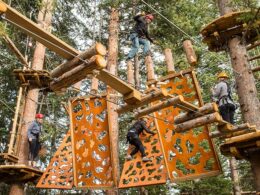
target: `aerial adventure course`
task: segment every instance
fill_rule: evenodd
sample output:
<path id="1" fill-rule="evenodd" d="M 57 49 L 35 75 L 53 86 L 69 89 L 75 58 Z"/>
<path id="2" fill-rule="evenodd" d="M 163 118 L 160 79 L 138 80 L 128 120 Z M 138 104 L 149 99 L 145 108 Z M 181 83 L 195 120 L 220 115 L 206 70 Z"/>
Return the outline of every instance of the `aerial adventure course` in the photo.
<path id="1" fill-rule="evenodd" d="M 193 37 L 162 14 L 165 10 L 159 11 L 160 3 L 149 3 L 145 1 L 132 1 L 131 23 L 134 28 L 126 30 L 130 46 L 123 55 L 123 72 L 119 66 L 119 50 L 120 14 L 124 17 L 124 2 L 104 6 L 110 11 L 109 22 L 100 19 L 100 28 L 91 35 L 94 42 L 77 41 L 85 47 L 77 50 L 75 44 L 68 44 L 78 38 L 65 39 L 60 32 L 51 32 L 55 7 L 63 1 L 43 0 L 36 16 L 21 11 L 17 3 L 0 1 L 0 14 L 3 27 L 0 33 L 2 44 L 8 47 L 8 55 L 14 54 L 19 62 L 20 66 L 13 66 L 8 74 L 19 85 L 11 92 L 16 105 L 9 107 L 11 102 L 0 100 L 1 109 L 0 118 L 5 117 L 3 129 L 9 128 L 7 141 L 3 142 L 4 133 L 1 137 L 0 164 L 0 194 L 20 195 L 27 194 L 181 194 L 256 194 L 260 195 L 260 113 L 259 90 L 259 53 L 260 11 L 259 6 L 255 9 L 235 11 L 228 0 L 217 0 L 220 16 L 212 21 L 211 17 L 201 20 L 206 22 Z M 228 168 L 223 168 L 223 162 L 228 162 L 231 172 L 228 191 L 220 193 L 223 187 L 219 184 L 218 189 L 201 189 L 197 186 L 196 192 L 191 191 L 188 185 L 175 190 L 172 185 L 188 181 L 195 185 L 204 179 L 225 177 Z M 209 64 L 204 71 L 199 63 L 206 63 L 205 54 L 215 55 L 220 52 L 226 52 L 229 57 L 229 65 L 222 64 L 218 70 L 212 70 Z M 154 37 L 153 33 L 161 33 L 159 25 L 176 29 L 184 37 L 176 43 L 171 43 L 171 47 L 163 45 L 167 37 Z M 248 189 L 239 181 L 238 166 L 241 159 L 248 164 L 247 169 L 252 178 L 252 188 Z M 94 9 L 93 24 L 97 23 L 97 15 L 103 13 L 97 6 L 97 1 L 93 1 L 90 7 Z M 100 34 L 104 25 L 107 25 L 108 45 L 103 41 Z M 215 75 L 210 86 L 200 81 L 207 74 Z M 65 32 L 69 30 L 62 25 L 62 13 L 56 19 L 57 27 Z M 175 48 L 184 59 L 175 64 L 174 53 L 171 48 Z M 64 110 L 63 114 L 58 113 L 50 105 L 58 102 L 58 108 Z M 25 39 L 27 43 L 15 43 L 20 35 Z M 1 80 L 1 92 L 10 90 Z M 14 30 L 17 35 L 8 36 L 8 28 Z M 158 64 L 158 59 L 164 57 L 163 66 Z M 197 49 L 196 45 L 207 47 L 204 51 Z M 163 49 L 165 53 L 154 51 L 155 47 Z M 142 10 L 135 9 L 138 3 L 143 6 Z M 4 108 L 12 112 L 5 116 Z M 44 140 L 44 136 L 49 133 L 53 135 Z M 6 52 L 1 52 L 3 57 L 7 56 Z M 201 40 L 193 38 L 200 35 Z M 35 46 L 29 45 L 35 40 Z M 152 34 L 150 27 L 155 29 Z M 159 186 L 158 191 L 153 186 Z M 55 124 L 61 125 L 56 129 Z M 40 162 L 45 158 L 45 163 Z M 27 191 L 33 189 L 38 191 Z"/>

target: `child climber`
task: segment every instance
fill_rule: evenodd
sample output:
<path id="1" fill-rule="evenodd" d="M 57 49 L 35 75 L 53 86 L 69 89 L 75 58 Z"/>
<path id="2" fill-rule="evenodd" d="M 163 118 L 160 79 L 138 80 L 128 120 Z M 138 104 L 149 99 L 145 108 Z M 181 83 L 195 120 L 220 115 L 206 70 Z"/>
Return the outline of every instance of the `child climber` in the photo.
<path id="1" fill-rule="evenodd" d="M 130 35 L 130 39 L 132 42 L 132 47 L 128 55 L 126 61 L 130 60 L 135 57 L 135 56 L 138 51 L 140 44 L 144 46 L 143 50 L 144 56 L 148 55 L 150 51 L 150 42 L 154 43 L 153 42 L 153 41 L 150 37 L 148 31 L 148 25 L 152 22 L 154 18 L 152 14 L 149 14 L 145 15 L 144 13 L 136 15 L 133 19 L 135 20 L 136 24 L 132 31 Z"/>
<path id="2" fill-rule="evenodd" d="M 152 131 L 146 126 L 147 120 L 147 118 L 145 117 L 141 117 L 138 121 L 134 123 L 134 124 L 128 131 L 127 136 L 127 140 L 131 145 L 136 146 L 126 158 L 127 160 L 131 160 L 134 155 L 139 151 L 141 152 L 142 160 L 143 162 L 147 162 L 151 160 L 150 159 L 146 157 L 145 150 L 143 145 L 139 137 L 140 134 L 143 133 L 143 129 L 144 130 L 148 133 L 153 135 L 156 133 Z"/>

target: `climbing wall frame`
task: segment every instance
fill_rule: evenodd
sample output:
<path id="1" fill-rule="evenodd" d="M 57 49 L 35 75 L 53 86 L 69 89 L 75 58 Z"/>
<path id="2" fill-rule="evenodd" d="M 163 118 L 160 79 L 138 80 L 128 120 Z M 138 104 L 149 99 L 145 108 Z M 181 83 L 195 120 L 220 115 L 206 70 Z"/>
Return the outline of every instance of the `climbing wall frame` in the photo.
<path id="1" fill-rule="evenodd" d="M 71 131 L 73 150 L 73 157 L 74 179 L 74 185 L 79 188 L 95 188 L 99 189 L 104 188 L 110 188 L 114 185 L 112 172 L 112 168 L 110 146 L 109 130 L 107 109 L 107 105 L 106 101 L 105 96 L 100 98 L 94 97 L 82 98 L 78 98 L 69 102 L 69 107 L 71 126 L 72 131 Z"/>
<path id="2" fill-rule="evenodd" d="M 199 178 L 206 176 L 211 176 L 219 174 L 221 170 L 213 145 L 209 136 L 208 127 L 204 126 L 192 129 L 182 133 L 178 133 L 174 132 L 174 117 L 183 112 L 181 105 L 177 107 L 169 107 L 154 113 L 154 116 L 166 120 L 166 122 L 162 120 L 155 120 L 163 150 L 164 158 L 166 161 L 166 165 L 167 171 L 172 182 L 190 179 Z M 203 103 L 198 83 L 194 72 L 191 70 L 181 74 L 173 74 L 160 79 L 160 80 L 168 83 L 162 87 L 166 87 L 169 94 L 174 95 L 183 95 L 184 99 L 190 103 L 199 107 L 203 105 Z"/>
<path id="3" fill-rule="evenodd" d="M 39 188 L 63 189 L 71 189 L 73 186 L 73 173 L 72 158 L 72 154 L 71 137 L 70 132 L 69 130 L 67 134 L 64 138 L 61 144 L 51 160 L 47 168 L 41 177 L 36 187 Z"/>
<path id="4" fill-rule="evenodd" d="M 162 184 L 166 183 L 166 175 L 167 175 L 164 162 L 158 135 L 157 133 L 153 136 L 147 133 L 145 135 L 140 135 L 140 139 L 144 145 L 147 156 L 152 161 L 146 163 L 142 162 L 142 160 L 140 152 L 137 153 L 132 160 L 126 160 L 124 164 L 123 169 L 120 180 L 119 187 L 120 188 L 139 187 L 137 186 L 155 185 Z M 149 121 L 147 125 L 152 131 L 156 132 L 155 119 L 149 116 Z M 127 154 L 131 154 L 130 153 L 133 149 L 130 144 Z"/>

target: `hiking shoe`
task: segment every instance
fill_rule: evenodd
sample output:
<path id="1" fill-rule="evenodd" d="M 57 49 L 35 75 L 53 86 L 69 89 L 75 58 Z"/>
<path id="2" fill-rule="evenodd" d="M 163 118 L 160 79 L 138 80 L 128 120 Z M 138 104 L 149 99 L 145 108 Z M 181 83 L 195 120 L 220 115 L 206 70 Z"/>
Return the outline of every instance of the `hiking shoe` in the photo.
<path id="1" fill-rule="evenodd" d="M 145 157 L 142 158 L 143 163 L 144 162 L 147 162 L 151 160 L 149 158 L 145 156 Z"/>
<path id="2" fill-rule="evenodd" d="M 125 159 L 128 160 L 132 160 L 132 156 L 131 155 L 127 155 Z"/>

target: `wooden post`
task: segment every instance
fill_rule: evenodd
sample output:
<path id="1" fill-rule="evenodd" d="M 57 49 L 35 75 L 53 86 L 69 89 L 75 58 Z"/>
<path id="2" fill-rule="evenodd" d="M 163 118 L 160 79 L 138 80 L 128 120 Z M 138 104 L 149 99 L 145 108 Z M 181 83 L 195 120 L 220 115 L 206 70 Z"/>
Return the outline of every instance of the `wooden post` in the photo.
<path id="1" fill-rule="evenodd" d="M 98 88 L 99 80 L 95 77 L 93 77 L 91 81 L 92 81 L 91 84 L 91 93 L 97 94 L 98 92 Z"/>
<path id="2" fill-rule="evenodd" d="M 51 71 L 51 75 L 52 77 L 56 77 L 60 76 L 70 70 L 71 70 L 81 64 L 84 63 L 83 60 L 86 60 L 86 63 L 88 63 L 86 59 L 88 59 L 92 57 L 93 56 L 98 55 L 103 56 L 106 54 L 106 50 L 105 46 L 104 46 L 100 43 L 96 43 L 90 48 L 80 54 L 71 60 L 67 61 L 68 62 L 63 63 L 55 68 L 55 69 Z"/>
<path id="3" fill-rule="evenodd" d="M 113 103 L 108 101 L 107 103 L 108 109 L 109 132 L 110 137 L 111 149 L 111 156 L 113 168 L 113 180 L 115 181 L 113 190 L 108 190 L 107 193 L 108 194 L 118 195 L 118 190 L 117 188 L 119 180 L 119 146 L 118 148 L 119 139 L 118 141 L 119 136 L 118 129 L 119 131 L 118 120 L 118 115 L 116 111 L 117 107 L 117 105 Z M 119 14 L 118 9 L 112 8 L 111 13 L 109 25 L 109 32 L 108 55 L 108 61 L 107 68 L 110 73 L 116 75 L 117 73 L 118 46 L 119 26 Z M 112 89 L 108 86 L 107 93 L 108 94 L 107 98 L 112 101 L 116 103 L 117 99 L 113 94 L 117 93 Z"/>
<path id="4" fill-rule="evenodd" d="M 234 70 L 235 77 L 238 95 L 244 122 L 247 122 L 253 125 L 256 125 L 259 129 L 260 125 L 260 103 L 257 94 L 254 77 L 250 69 L 248 61 L 248 57 L 245 43 L 243 42 L 242 37 L 236 36 L 228 40 L 228 46 L 230 54 L 232 66 Z M 254 152 L 248 154 L 255 179 L 254 178 L 256 191 L 260 193 L 260 151 Z M 227 14 L 232 12 L 232 8 L 230 6 L 230 0 L 218 0 L 221 15 Z"/>
<path id="5" fill-rule="evenodd" d="M 193 66 L 197 64 L 197 57 L 194 50 L 193 49 L 192 42 L 190 40 L 186 40 L 183 42 L 183 46 L 186 54 L 187 59 L 189 64 Z"/>
<path id="6" fill-rule="evenodd" d="M 39 91 L 38 89 L 31 89 L 29 88 L 27 96 L 25 100 L 25 103 L 23 115 L 23 120 L 24 122 L 22 126 L 21 125 L 20 145 L 18 153 L 19 160 L 18 161 L 19 164 L 27 164 L 28 162 L 28 145 L 27 132 L 28 126 L 35 118 L 36 111 L 37 107 L 37 103 L 38 99 Z M 50 29 L 52 14 L 53 5 L 53 1 L 51 0 L 43 0 L 42 3 L 43 6 L 38 15 L 38 21 L 41 26 L 46 29 Z M 36 43 L 36 45 L 33 58 L 32 68 L 34 69 L 41 70 L 43 67 L 45 51 L 46 48 L 41 44 L 40 43 Z M 17 183 L 11 185 L 10 191 L 9 194 L 12 195 L 23 195 L 24 193 L 24 183 L 17 182 Z"/>
<path id="7" fill-rule="evenodd" d="M 127 65 L 127 79 L 130 84 L 132 84 L 133 88 L 135 86 L 134 75 L 134 68 L 131 60 L 128 60 Z"/>
<path id="8" fill-rule="evenodd" d="M 154 65 L 152 59 L 150 55 L 148 55 L 147 57 L 146 55 L 145 61 L 147 72 L 147 81 L 150 82 L 148 81 L 153 81 L 155 80 Z"/>
<path id="9" fill-rule="evenodd" d="M 236 163 L 236 159 L 233 157 L 232 156 L 229 160 L 230 169 L 231 171 L 231 175 L 233 182 L 233 191 L 234 195 L 241 195 L 241 191 L 239 183 L 239 177 Z"/>
<path id="10" fill-rule="evenodd" d="M 175 69 L 173 57 L 171 49 L 167 48 L 164 50 L 165 57 L 165 61 L 167 66 L 167 70 L 168 74 L 176 72 L 175 71 Z"/>
<path id="11" fill-rule="evenodd" d="M 140 75 L 139 71 L 140 67 L 140 62 L 137 55 L 136 55 L 134 59 L 134 71 L 135 83 L 135 87 L 136 89 L 140 89 Z"/>

